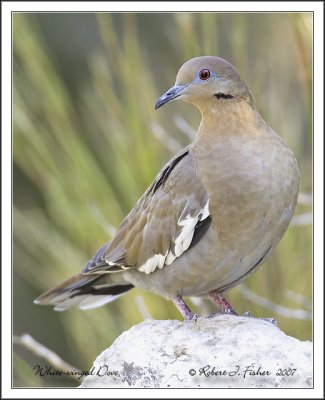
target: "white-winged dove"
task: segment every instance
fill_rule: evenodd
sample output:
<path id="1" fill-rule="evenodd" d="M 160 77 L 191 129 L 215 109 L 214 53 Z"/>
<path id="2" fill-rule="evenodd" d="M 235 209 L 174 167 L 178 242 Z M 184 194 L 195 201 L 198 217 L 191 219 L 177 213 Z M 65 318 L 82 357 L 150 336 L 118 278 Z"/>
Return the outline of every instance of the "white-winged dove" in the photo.
<path id="1" fill-rule="evenodd" d="M 62 310 L 76 304 L 82 309 L 96 307 L 112 300 L 134 287 L 145 289 L 172 300 L 186 319 L 192 319 L 193 315 L 184 301 L 183 296 L 209 296 L 223 312 L 235 313 L 223 296 L 224 292 L 237 285 L 258 268 L 272 252 L 284 234 L 294 213 L 299 188 L 299 174 L 295 158 L 286 143 L 269 127 L 256 110 L 251 93 L 233 66 L 221 58 L 206 56 L 188 60 L 179 70 L 175 85 L 157 100 L 156 109 L 172 100 L 181 99 L 196 106 L 203 116 L 196 136 L 193 142 L 173 157 L 163 168 L 132 210 L 123 221 L 112 240 L 103 246 L 87 264 L 81 272 L 36 299 L 35 303 L 55 305 L 55 310 Z"/>

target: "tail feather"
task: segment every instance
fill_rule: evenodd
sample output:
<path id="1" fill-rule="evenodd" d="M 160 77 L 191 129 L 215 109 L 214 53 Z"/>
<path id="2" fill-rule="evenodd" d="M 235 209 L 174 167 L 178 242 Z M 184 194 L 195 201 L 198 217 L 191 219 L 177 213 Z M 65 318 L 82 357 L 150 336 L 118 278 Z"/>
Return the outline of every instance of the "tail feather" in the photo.
<path id="1" fill-rule="evenodd" d="M 56 311 L 62 311 L 73 306 L 77 306 L 81 309 L 88 309 L 98 307 L 116 299 L 117 298 L 127 291 L 133 288 L 133 285 L 125 283 L 119 283 L 109 282 L 107 279 L 107 275 L 85 275 L 81 273 L 73 276 L 54 288 L 44 293 L 36 299 L 34 301 L 35 304 L 54 305 Z"/>

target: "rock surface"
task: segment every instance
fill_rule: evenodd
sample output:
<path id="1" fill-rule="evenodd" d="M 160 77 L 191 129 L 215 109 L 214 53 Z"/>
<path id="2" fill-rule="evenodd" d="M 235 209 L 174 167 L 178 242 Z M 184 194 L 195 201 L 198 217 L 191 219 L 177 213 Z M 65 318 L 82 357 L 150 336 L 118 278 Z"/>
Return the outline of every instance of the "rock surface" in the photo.
<path id="1" fill-rule="evenodd" d="M 111 346 L 100 354 L 95 361 L 89 375 L 85 377 L 80 387 L 102 387 L 181 388 L 213 387 L 220 388 L 309 388 L 313 386 L 312 365 L 312 343 L 300 341 L 286 335 L 272 323 L 259 319 L 226 315 L 221 315 L 211 318 L 200 318 L 195 322 L 182 322 L 174 320 L 146 320 L 120 335 Z"/>

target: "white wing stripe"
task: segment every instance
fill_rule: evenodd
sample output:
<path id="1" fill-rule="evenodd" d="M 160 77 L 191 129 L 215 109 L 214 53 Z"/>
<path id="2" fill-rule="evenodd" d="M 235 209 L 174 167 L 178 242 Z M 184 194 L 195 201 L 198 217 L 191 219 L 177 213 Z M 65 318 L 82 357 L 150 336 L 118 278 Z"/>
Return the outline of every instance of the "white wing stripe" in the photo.
<path id="1" fill-rule="evenodd" d="M 166 256 L 164 256 L 160 254 L 159 253 L 159 258 L 158 265 L 157 265 L 159 269 L 162 269 L 165 263 Z"/>
<path id="2" fill-rule="evenodd" d="M 176 244 L 175 242 L 174 250 L 175 256 L 178 257 L 183 253 L 183 249 L 182 242 L 177 242 Z"/>
<path id="3" fill-rule="evenodd" d="M 156 254 L 145 262 L 145 263 L 138 268 L 139 271 L 144 272 L 148 274 L 156 270 L 156 268 L 162 269 L 164 265 L 169 265 L 173 263 L 177 257 L 180 257 L 190 246 L 193 239 L 196 224 L 200 221 L 204 220 L 210 215 L 209 210 L 209 199 L 206 204 L 202 210 L 196 216 L 192 216 L 191 217 L 189 213 L 184 219 L 179 219 L 177 224 L 182 227 L 183 227 L 179 235 L 173 240 L 174 248 L 167 251 L 165 255 L 160 254 Z"/>
<path id="4" fill-rule="evenodd" d="M 190 232 L 188 236 L 184 239 L 183 244 L 183 252 L 184 252 L 189 248 L 193 238 L 194 233 L 194 229 L 192 232 Z"/>
<path id="5" fill-rule="evenodd" d="M 193 231 L 198 221 L 198 216 L 194 217 L 187 216 L 184 220 L 179 222 L 178 225 L 184 227 L 178 237 L 174 240 L 175 244 L 181 242 L 183 242 L 186 237 Z"/>
<path id="6" fill-rule="evenodd" d="M 209 210 L 209 200 L 208 200 L 204 208 L 203 209 L 203 210 L 200 220 L 201 221 L 205 219 L 210 215 Z"/>
<path id="7" fill-rule="evenodd" d="M 173 252 L 169 251 L 165 260 L 165 265 L 169 265 L 173 263 L 176 258 L 176 256 L 171 253 Z"/>
<path id="8" fill-rule="evenodd" d="M 147 260 L 144 264 L 139 267 L 139 271 L 144 272 L 147 274 L 154 271 L 156 269 L 158 261 L 159 255 L 154 255 L 154 256 Z"/>

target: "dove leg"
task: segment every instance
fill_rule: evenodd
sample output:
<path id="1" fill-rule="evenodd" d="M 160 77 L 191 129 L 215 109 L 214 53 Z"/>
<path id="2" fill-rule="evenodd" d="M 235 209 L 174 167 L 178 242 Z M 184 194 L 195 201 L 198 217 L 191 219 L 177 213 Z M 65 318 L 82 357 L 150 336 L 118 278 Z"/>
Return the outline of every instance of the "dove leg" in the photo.
<path id="1" fill-rule="evenodd" d="M 185 302 L 181 296 L 176 296 L 176 297 L 172 299 L 174 303 L 186 321 L 196 321 L 197 317 L 198 317 L 197 314 L 192 313 L 190 309 Z"/>
<path id="2" fill-rule="evenodd" d="M 215 290 L 214 290 L 209 293 L 209 295 L 210 299 L 217 305 L 220 311 L 220 313 L 225 314 L 238 315 L 231 305 L 220 293 Z"/>

